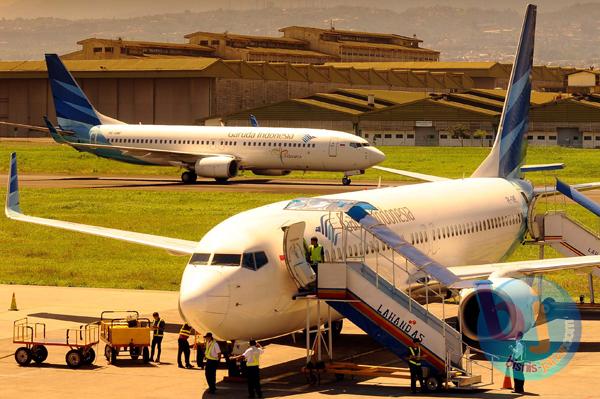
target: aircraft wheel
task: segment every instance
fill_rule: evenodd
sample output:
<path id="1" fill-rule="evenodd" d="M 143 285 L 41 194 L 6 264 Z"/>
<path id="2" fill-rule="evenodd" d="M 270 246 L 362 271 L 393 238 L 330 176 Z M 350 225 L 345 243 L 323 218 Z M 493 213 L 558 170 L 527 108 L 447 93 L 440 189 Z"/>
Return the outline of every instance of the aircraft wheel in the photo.
<path id="1" fill-rule="evenodd" d="M 218 177 L 220 178 L 215 178 L 215 181 L 218 183 L 223 184 L 227 183 L 227 182 L 229 178 L 225 177 Z"/>
<path id="2" fill-rule="evenodd" d="M 192 184 L 196 182 L 197 178 L 197 174 L 191 171 L 185 171 L 187 172 L 183 172 L 181 176 L 181 179 L 184 184 Z"/>
<path id="3" fill-rule="evenodd" d="M 342 184 L 345 186 L 347 186 L 351 184 L 351 180 L 350 178 L 345 176 L 345 177 L 342 178 Z"/>
<path id="4" fill-rule="evenodd" d="M 19 366 L 26 366 L 31 362 L 32 358 L 32 354 L 30 350 L 28 348 L 24 347 L 20 347 L 15 351 L 15 355 L 14 356 L 16 361 Z"/>

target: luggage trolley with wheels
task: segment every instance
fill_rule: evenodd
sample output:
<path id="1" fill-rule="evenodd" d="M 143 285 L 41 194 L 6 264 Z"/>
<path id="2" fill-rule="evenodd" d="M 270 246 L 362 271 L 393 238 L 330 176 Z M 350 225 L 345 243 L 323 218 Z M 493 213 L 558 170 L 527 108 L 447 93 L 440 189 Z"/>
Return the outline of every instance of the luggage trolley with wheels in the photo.
<path id="1" fill-rule="evenodd" d="M 149 363 L 150 357 L 149 352 L 151 331 L 152 331 L 150 320 L 147 318 L 140 318 L 138 311 L 105 311 L 101 313 L 100 328 L 100 339 L 105 343 L 104 354 L 108 362 L 112 364 L 116 362 L 118 356 L 128 356 L 135 361 L 141 356 L 144 363 Z"/>
<path id="2" fill-rule="evenodd" d="M 65 340 L 51 340 L 46 337 L 46 327 L 45 323 L 35 322 L 30 322 L 27 317 L 14 321 L 13 328 L 13 343 L 21 345 L 15 352 L 14 356 L 17 363 L 21 366 L 27 366 L 33 361 L 38 364 L 42 363 L 47 359 L 48 353 L 47 346 L 61 346 L 70 348 L 65 357 L 66 364 L 71 368 L 78 368 L 84 365 L 91 365 L 95 359 L 95 353 L 93 346 L 97 345 L 99 341 L 98 336 L 98 325 L 94 323 L 82 325 L 77 329 L 66 329 Z"/>

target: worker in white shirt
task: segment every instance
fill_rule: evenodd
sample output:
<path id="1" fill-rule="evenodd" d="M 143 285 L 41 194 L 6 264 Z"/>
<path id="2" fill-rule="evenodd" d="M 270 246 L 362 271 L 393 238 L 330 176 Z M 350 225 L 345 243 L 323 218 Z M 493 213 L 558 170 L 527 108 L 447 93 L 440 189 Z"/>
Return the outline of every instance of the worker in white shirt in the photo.
<path id="1" fill-rule="evenodd" d="M 216 373 L 218 366 L 219 360 L 221 356 L 221 352 L 220 348 L 218 344 L 214 339 L 211 332 L 207 332 L 204 336 L 205 340 L 205 357 L 206 361 L 205 368 L 205 375 L 207 383 L 209 388 L 208 392 L 212 394 L 216 393 Z"/>
<path id="2" fill-rule="evenodd" d="M 260 374 L 259 372 L 260 356 L 265 352 L 261 345 L 254 340 L 250 340 L 249 343 L 250 347 L 241 355 L 234 357 L 234 359 L 244 358 L 246 362 L 246 376 L 248 388 L 249 398 L 256 398 L 254 397 L 263 398 L 260 381 Z"/>

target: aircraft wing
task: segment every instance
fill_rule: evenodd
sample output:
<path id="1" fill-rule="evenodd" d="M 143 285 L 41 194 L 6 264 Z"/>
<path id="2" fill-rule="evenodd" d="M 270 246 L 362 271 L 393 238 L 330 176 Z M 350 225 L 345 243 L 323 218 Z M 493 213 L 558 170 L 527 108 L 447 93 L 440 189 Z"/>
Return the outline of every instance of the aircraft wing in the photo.
<path id="1" fill-rule="evenodd" d="M 149 148 L 136 148 L 124 146 L 97 144 L 79 143 L 69 142 L 68 144 L 78 149 L 99 149 L 116 150 L 120 151 L 124 154 L 131 155 L 141 159 L 148 158 L 154 158 L 159 157 L 163 159 L 168 158 L 177 163 L 181 162 L 194 164 L 198 159 L 207 157 L 222 156 L 234 158 L 234 157 L 228 154 L 201 153 L 180 151 L 165 150 Z"/>
<path id="2" fill-rule="evenodd" d="M 48 133 L 50 133 L 50 131 L 48 127 L 39 126 L 35 125 L 22 124 L 10 122 L 6 122 L 0 121 L 0 126 L 5 126 L 21 128 L 37 131 Z M 75 134 L 74 133 L 70 131 L 64 130 L 57 128 L 54 129 L 59 133 L 63 135 L 71 136 Z"/>
<path id="3" fill-rule="evenodd" d="M 404 176 L 409 177 L 420 180 L 431 182 L 449 180 L 448 178 L 430 175 L 414 172 L 385 167 L 379 166 L 373 166 L 372 168 L 380 170 L 387 172 Z"/>
<path id="4" fill-rule="evenodd" d="M 11 159 L 7 195 L 5 207 L 5 213 L 8 218 L 13 220 L 48 226 L 68 230 L 135 243 L 166 250 L 171 253 L 180 255 L 193 254 L 198 242 L 122 230 L 82 224 L 59 220 L 36 217 L 27 215 L 21 212 L 20 206 L 16 154 L 12 152 Z"/>
<path id="5" fill-rule="evenodd" d="M 448 269 L 463 280 L 486 278 L 496 276 L 508 276 L 512 274 L 538 274 L 556 271 L 589 267 L 600 266 L 600 255 L 585 256 L 569 257 L 535 260 L 531 260 L 512 262 L 494 263 L 477 265 L 459 266 L 449 267 Z"/>

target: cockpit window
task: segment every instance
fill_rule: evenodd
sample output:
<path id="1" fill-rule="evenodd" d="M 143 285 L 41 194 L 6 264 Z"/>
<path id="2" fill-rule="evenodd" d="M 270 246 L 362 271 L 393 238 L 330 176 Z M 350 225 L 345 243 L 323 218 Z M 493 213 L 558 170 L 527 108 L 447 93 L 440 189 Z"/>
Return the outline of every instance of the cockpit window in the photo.
<path id="1" fill-rule="evenodd" d="M 241 258 L 241 254 L 214 254 L 212 260 L 211 265 L 220 266 L 240 266 Z"/>
<path id="2" fill-rule="evenodd" d="M 257 270 L 268 263 L 268 260 L 265 251 L 258 251 L 260 252 L 244 253 L 243 256 L 242 263 L 242 267 L 247 268 L 251 270 Z"/>
<path id="3" fill-rule="evenodd" d="M 367 147 L 371 145 L 367 143 L 360 143 L 352 142 L 348 145 L 350 145 L 350 147 L 354 148 Z"/>
<path id="4" fill-rule="evenodd" d="M 210 254 L 208 253 L 194 253 L 191 258 L 189 263 L 193 265 L 208 265 L 209 260 L 210 258 Z"/>

